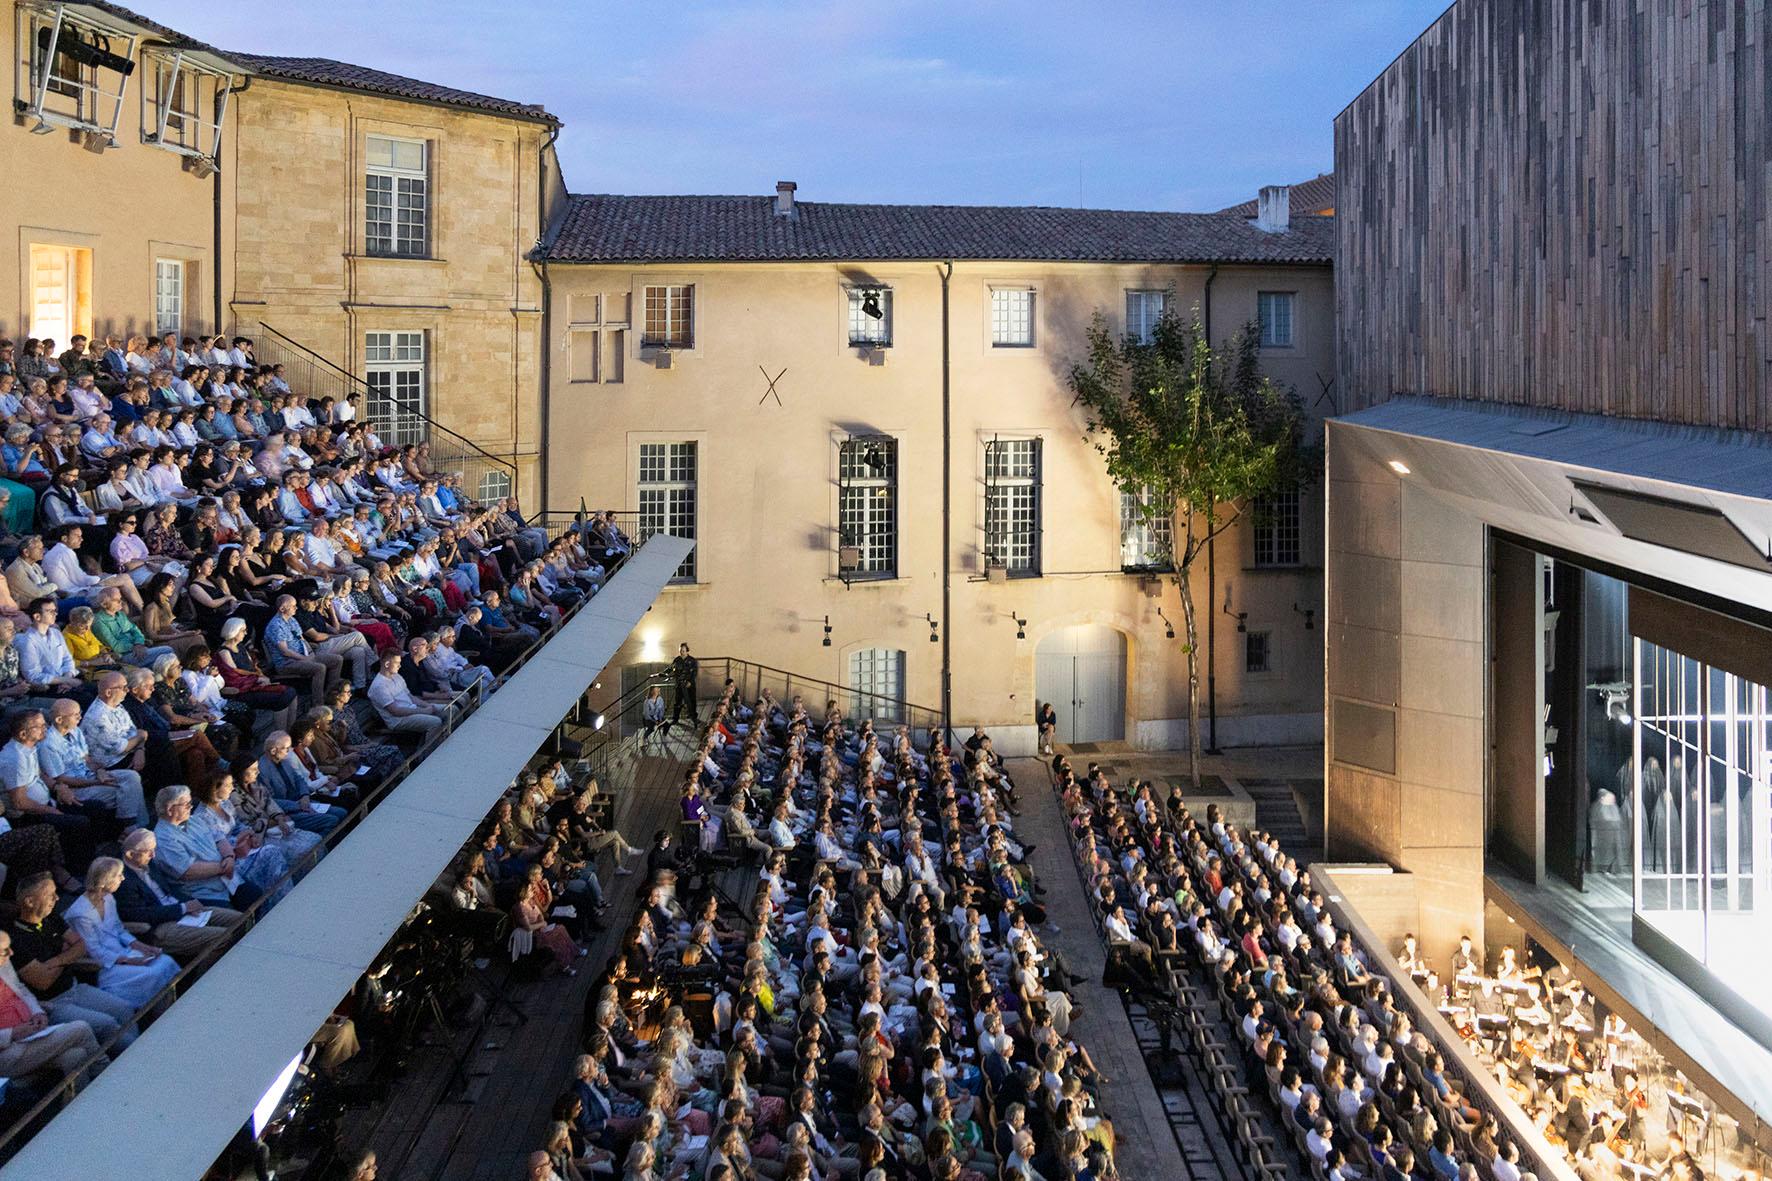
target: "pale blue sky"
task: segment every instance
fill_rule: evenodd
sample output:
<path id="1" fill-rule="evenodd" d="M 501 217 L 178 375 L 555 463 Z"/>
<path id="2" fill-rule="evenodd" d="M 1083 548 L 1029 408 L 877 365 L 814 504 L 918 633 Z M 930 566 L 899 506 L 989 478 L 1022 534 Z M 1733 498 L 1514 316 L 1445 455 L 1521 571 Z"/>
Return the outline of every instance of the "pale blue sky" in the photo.
<path id="1" fill-rule="evenodd" d="M 1302 180 L 1331 167 L 1333 116 L 1440 12 L 1444 0 L 1218 0 L 945 0 L 734 0 L 580 0 L 546 3 L 463 0 L 231 0 L 132 0 L 142 13 L 226 49 L 341 59 L 548 107 L 567 123 L 559 150 L 573 192 L 766 193 L 777 179 L 794 179 L 804 200 L 1064 204 L 1115 208 L 1208 210 L 1252 197 L 1259 184 Z"/>

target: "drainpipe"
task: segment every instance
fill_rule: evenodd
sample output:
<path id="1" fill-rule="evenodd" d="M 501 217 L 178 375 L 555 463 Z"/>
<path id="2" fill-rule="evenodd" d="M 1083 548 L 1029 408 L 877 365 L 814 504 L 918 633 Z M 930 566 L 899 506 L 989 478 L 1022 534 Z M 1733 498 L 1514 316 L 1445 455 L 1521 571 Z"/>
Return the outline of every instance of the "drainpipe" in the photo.
<path id="1" fill-rule="evenodd" d="M 549 503 L 550 488 L 551 362 L 551 286 L 544 254 L 539 266 L 532 260 L 531 264 L 538 274 L 542 292 L 539 378 L 540 452 L 538 466 L 540 489 L 540 510 L 545 524 Z M 563 126 L 556 122 L 550 129 L 546 140 L 538 151 L 538 179 L 537 200 L 538 222 L 538 244 L 545 244 L 549 227 L 545 223 L 546 152 L 555 145 Z"/>
<path id="2" fill-rule="evenodd" d="M 217 335 L 222 332 L 223 295 L 222 262 L 222 237 L 223 175 L 218 152 L 218 158 L 212 180 L 212 252 L 213 330 Z M 240 85 L 230 87 L 223 93 L 223 101 L 248 90 L 252 81 L 252 75 L 243 75 Z M 238 151 L 235 147 L 235 164 L 238 165 Z"/>
<path id="3" fill-rule="evenodd" d="M 954 263 L 950 260 L 941 265 L 942 348 L 941 353 L 942 477 L 941 578 L 942 605 L 941 670 L 941 704 L 944 735 L 951 739 L 951 669 L 950 648 L 953 632 L 953 618 L 950 608 L 951 592 L 951 369 L 950 284 Z"/>
<path id="4" fill-rule="evenodd" d="M 1216 601 L 1215 548 L 1216 536 L 1208 538 L 1208 581 L 1209 585 L 1207 631 L 1208 732 L 1206 748 L 1209 753 L 1219 754 L 1216 727 L 1216 693 L 1215 624 L 1218 608 Z M 1203 330 L 1208 347 L 1212 346 L 1211 290 L 1218 268 L 1214 264 L 1209 270 L 1204 286 L 1202 305 Z"/>

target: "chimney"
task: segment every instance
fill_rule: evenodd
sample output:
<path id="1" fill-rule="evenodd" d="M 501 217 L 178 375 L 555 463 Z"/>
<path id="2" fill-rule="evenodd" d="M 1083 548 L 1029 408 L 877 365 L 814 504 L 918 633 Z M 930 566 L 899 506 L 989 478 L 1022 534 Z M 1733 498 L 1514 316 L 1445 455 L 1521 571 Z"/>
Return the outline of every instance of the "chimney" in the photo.
<path id="1" fill-rule="evenodd" d="M 1270 233 L 1285 232 L 1289 227 L 1289 185 L 1268 185 L 1259 190 L 1256 223 L 1258 229 Z"/>
<path id="2" fill-rule="evenodd" d="M 776 185 L 775 212 L 776 216 L 792 216 L 794 212 L 794 196 L 797 185 L 792 181 L 778 181 Z"/>

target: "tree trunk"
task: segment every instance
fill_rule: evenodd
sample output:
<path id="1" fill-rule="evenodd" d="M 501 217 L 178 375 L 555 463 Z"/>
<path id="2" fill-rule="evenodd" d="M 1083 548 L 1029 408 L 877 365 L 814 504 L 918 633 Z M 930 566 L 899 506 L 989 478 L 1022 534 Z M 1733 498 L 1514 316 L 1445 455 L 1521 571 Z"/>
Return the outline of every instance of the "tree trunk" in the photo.
<path id="1" fill-rule="evenodd" d="M 1189 696 L 1189 766 L 1192 785 L 1197 792 L 1201 784 L 1201 759 L 1202 749 L 1199 694 L 1200 684 L 1199 664 L 1200 660 L 1198 626 L 1189 566 L 1184 566 L 1179 572 L 1179 588 L 1183 611 L 1186 640 Z"/>

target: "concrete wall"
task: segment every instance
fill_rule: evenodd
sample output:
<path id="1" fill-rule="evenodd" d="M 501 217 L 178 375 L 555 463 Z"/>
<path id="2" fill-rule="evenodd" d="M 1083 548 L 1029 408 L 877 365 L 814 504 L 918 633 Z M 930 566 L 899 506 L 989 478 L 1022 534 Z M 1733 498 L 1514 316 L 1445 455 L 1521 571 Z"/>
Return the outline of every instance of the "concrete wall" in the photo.
<path id="1" fill-rule="evenodd" d="M 186 268 L 186 330 L 214 330 L 215 267 L 221 265 L 224 292 L 232 283 L 229 254 L 214 255 L 215 180 L 199 178 L 183 169 L 181 156 L 141 143 L 142 117 L 139 89 L 148 70 L 138 66 L 124 100 L 114 148 L 96 154 L 81 147 L 61 128 L 34 135 L 22 117 L 0 121 L 0 155 L 6 179 L 0 187 L 0 267 L 0 335 L 19 340 L 41 332 L 29 322 L 32 305 L 30 262 L 32 243 L 89 250 L 88 302 L 77 329 L 88 334 L 152 332 L 155 258 L 184 260 Z M 0 8 L 0 50 L 15 67 L 10 74 L 20 86 L 18 24 L 12 4 Z M 235 186 L 224 171 L 221 183 L 223 224 L 232 219 Z M 65 334 L 58 342 L 58 350 L 68 347 Z"/>
<path id="2" fill-rule="evenodd" d="M 238 101 L 233 157 L 240 194 L 230 237 L 237 256 L 237 276 L 229 306 L 234 325 L 249 335 L 261 320 L 355 374 L 363 374 L 364 333 L 379 330 L 427 332 L 429 415 L 495 455 L 519 457 L 519 492 L 528 508 L 540 508 L 533 475 L 539 451 L 540 282 L 525 257 L 540 235 L 540 192 L 558 185 L 557 170 L 544 174 L 541 151 L 548 129 L 540 123 L 261 78 Z M 364 251 L 363 152 L 370 133 L 421 139 L 430 146 L 431 257 L 420 259 L 369 258 Z"/>
<path id="3" fill-rule="evenodd" d="M 1205 268 L 960 263 L 951 278 L 951 547 L 941 549 L 941 282 L 936 265 L 552 266 L 551 504 L 633 507 L 641 442 L 695 440 L 700 448 L 698 583 L 666 590 L 626 657 L 647 660 L 686 638 L 699 653 L 728 653 L 844 683 L 849 652 L 865 646 L 903 650 L 909 700 L 940 707 L 940 646 L 930 643 L 926 613 L 940 619 L 952 643 L 954 716 L 987 723 L 1010 749 L 1031 747 L 1036 648 L 1043 637 L 1074 624 L 1104 623 L 1128 636 L 1127 738 L 1145 746 L 1170 746 L 1184 741 L 1187 698 L 1182 641 L 1167 639 L 1159 606 L 1182 634 L 1178 595 L 1169 583 L 1154 593 L 1120 570 L 1118 497 L 1065 386 L 1069 366 L 1082 356 L 1084 327 L 1099 307 L 1121 328 L 1127 289 L 1175 287 L 1182 308 L 1201 301 Z M 1199 609 L 1246 611 L 1248 628 L 1272 632 L 1273 672 L 1247 677 L 1234 619 L 1217 614 L 1220 742 L 1308 741 L 1320 734 L 1320 637 L 1292 607 L 1319 607 L 1321 490 L 1305 498 L 1302 568 L 1255 570 L 1249 529 L 1237 528 L 1217 548 L 1217 604 L 1209 604 L 1201 571 Z M 899 439 L 899 577 L 845 586 L 836 576 L 837 448 L 843 436 L 884 433 Z M 983 447 L 995 435 L 1039 435 L 1043 452 L 1042 575 L 995 584 L 983 580 Z M 1225 268 L 1212 285 L 1213 327 L 1221 338 L 1255 315 L 1258 290 L 1297 290 L 1298 347 L 1263 357 L 1268 372 L 1314 402 L 1332 356 L 1331 285 L 1326 268 Z M 661 371 L 640 354 L 639 324 L 624 320 L 646 283 L 695 283 L 696 340 Z M 848 342 L 845 282 L 890 284 L 894 338 L 884 366 L 871 365 Z M 1036 287 L 1036 348 L 992 349 L 988 341 L 989 286 L 1000 281 Z M 619 381 L 593 381 L 588 349 L 614 341 L 610 323 L 629 323 Z M 952 610 L 943 618 L 940 575 L 944 562 L 953 571 Z M 1029 621 L 1019 642 L 1012 613 Z M 833 647 L 820 645 L 828 613 Z"/>
<path id="4" fill-rule="evenodd" d="M 1326 764 L 1326 856 L 1341 861 L 1380 861 L 1415 875 L 1420 883 L 1422 933 L 1468 930 L 1481 938 L 1485 763 L 1484 531 L 1479 520 L 1388 466 L 1385 435 L 1332 421 L 1328 425 Z"/>

